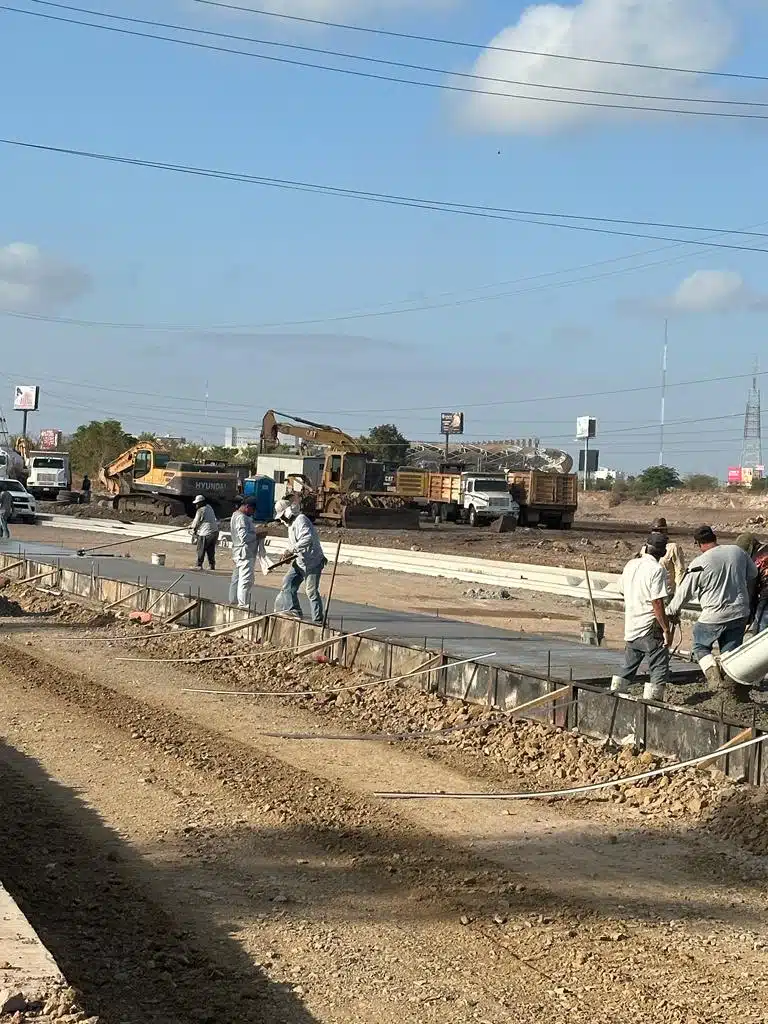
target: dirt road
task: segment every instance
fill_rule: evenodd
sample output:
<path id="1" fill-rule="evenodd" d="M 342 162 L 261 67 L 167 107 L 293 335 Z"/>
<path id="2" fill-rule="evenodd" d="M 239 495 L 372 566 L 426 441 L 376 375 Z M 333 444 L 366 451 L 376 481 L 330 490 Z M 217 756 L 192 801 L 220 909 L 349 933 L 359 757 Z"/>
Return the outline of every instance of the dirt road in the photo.
<path id="1" fill-rule="evenodd" d="M 565 1023 L 644 1019 L 659 1024 L 763 1023 L 768 985 L 768 861 L 721 839 L 689 806 L 679 818 L 659 788 L 648 801 L 555 805 L 450 804 L 383 804 L 371 795 L 378 788 L 468 789 L 494 785 L 503 769 L 473 743 L 456 744 L 446 755 L 427 744 L 282 739 L 271 734 L 328 732 L 323 704 L 268 698 L 255 704 L 183 694 L 183 686 L 208 686 L 214 669 L 117 661 L 118 656 L 170 656 L 196 638 L 97 644 L 86 638 L 126 635 L 122 626 L 83 630 L 81 617 L 2 620 L 0 714 L 6 739 L 0 754 L 3 798 L 0 874 L 82 994 L 87 1009 L 108 1024 L 173 1021 L 398 1024 L 423 1021 Z M 356 681 L 333 667 L 277 661 L 249 671 L 276 686 L 331 686 Z M 526 770 L 521 758 L 508 759 L 508 786 L 538 786 L 553 746 L 537 726 L 524 727 L 509 750 L 540 749 Z M 342 734 L 376 709 L 339 706 L 333 730 Z M 597 770 L 591 753 L 578 755 L 576 770 Z M 218 680 L 232 686 L 241 676 L 218 669 Z M 407 716 L 408 693 L 392 694 Z M 411 718 L 423 713 L 415 697 Z"/>

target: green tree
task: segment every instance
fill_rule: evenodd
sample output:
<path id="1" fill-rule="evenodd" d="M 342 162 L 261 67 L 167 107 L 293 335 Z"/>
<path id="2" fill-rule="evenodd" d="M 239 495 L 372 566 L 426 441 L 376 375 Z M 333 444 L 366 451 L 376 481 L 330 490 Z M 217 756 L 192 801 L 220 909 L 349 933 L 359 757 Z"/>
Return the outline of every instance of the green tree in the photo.
<path id="1" fill-rule="evenodd" d="M 135 444 L 136 438 L 124 431 L 120 422 L 115 420 L 92 421 L 88 424 L 79 426 L 70 438 L 69 449 L 72 465 L 77 472 L 96 475 L 101 467 L 107 465 L 121 453 Z"/>
<path id="2" fill-rule="evenodd" d="M 696 473 L 686 475 L 683 482 L 686 489 L 697 491 L 711 491 L 719 489 L 719 478 L 705 474 Z"/>
<path id="3" fill-rule="evenodd" d="M 654 493 L 659 493 L 684 486 L 676 469 L 663 465 L 647 467 L 635 479 L 632 485 L 632 492 L 639 496 L 646 496 Z"/>
<path id="4" fill-rule="evenodd" d="M 383 462 L 392 463 L 401 463 L 405 461 L 409 443 L 408 439 L 402 434 L 394 424 L 383 424 L 370 429 L 367 436 L 361 438 L 365 451 L 374 458 Z"/>

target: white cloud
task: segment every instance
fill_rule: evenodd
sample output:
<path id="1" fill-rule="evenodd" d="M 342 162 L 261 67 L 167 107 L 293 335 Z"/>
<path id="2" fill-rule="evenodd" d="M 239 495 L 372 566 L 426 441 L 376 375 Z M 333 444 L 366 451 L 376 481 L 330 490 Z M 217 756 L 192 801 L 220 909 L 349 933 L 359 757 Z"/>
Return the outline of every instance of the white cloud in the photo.
<path id="1" fill-rule="evenodd" d="M 613 61 L 714 70 L 720 67 L 731 51 L 735 28 L 727 13 L 727 0 L 583 0 L 572 7 L 551 3 L 529 5 L 516 24 L 505 29 L 492 40 L 491 46 Z M 531 84 L 661 95 L 694 96 L 702 84 L 696 76 L 495 51 L 488 49 L 481 54 L 472 70 L 475 74 L 525 83 L 519 86 L 477 82 L 477 88 L 527 96 L 652 106 L 659 103 L 533 88 Z M 460 102 L 461 121 L 472 128 L 497 132 L 550 132 L 607 116 L 612 118 L 644 116 L 632 112 L 475 94 Z M 713 95 L 713 86 L 707 85 L 707 95 Z"/>
<path id="2" fill-rule="evenodd" d="M 15 242 L 0 248 L 0 308 L 20 312 L 48 312 L 76 299 L 90 287 L 90 277 L 86 271 L 42 252 L 37 246 L 27 243 Z"/>
<path id="3" fill-rule="evenodd" d="M 698 270 L 682 281 L 670 297 L 663 302 L 662 306 L 670 312 L 721 312 L 745 310 L 765 310 L 768 306 L 767 298 L 748 288 L 739 272 L 716 270 Z"/>

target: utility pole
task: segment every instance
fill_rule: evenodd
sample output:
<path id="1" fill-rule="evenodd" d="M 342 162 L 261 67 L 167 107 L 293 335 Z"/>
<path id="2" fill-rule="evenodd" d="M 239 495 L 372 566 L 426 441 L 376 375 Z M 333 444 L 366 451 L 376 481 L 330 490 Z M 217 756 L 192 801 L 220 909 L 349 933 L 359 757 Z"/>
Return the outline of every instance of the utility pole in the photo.
<path id="1" fill-rule="evenodd" d="M 667 374 L 668 338 L 668 319 L 664 320 L 664 337 L 662 367 L 661 388 L 660 427 L 660 439 L 659 466 L 664 465 L 664 444 L 665 422 L 665 409 Z"/>

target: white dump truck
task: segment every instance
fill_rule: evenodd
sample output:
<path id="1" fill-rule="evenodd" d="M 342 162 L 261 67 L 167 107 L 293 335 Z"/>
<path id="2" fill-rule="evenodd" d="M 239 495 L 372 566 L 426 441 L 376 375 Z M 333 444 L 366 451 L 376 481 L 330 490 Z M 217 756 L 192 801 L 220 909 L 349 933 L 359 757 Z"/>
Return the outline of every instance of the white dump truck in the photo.
<path id="1" fill-rule="evenodd" d="M 475 527 L 499 520 L 504 530 L 514 528 L 520 515 L 520 506 L 510 493 L 506 474 L 463 472 L 424 472 L 416 470 L 404 469 L 397 472 L 395 480 L 397 493 L 429 509 L 435 520 L 466 522 Z"/>
<path id="2" fill-rule="evenodd" d="M 61 492 L 69 492 L 71 488 L 71 470 L 69 454 L 55 451 L 30 451 L 26 461 L 28 476 L 26 485 L 29 492 L 39 499 L 56 500 Z"/>

